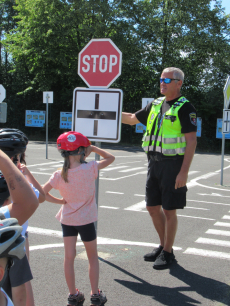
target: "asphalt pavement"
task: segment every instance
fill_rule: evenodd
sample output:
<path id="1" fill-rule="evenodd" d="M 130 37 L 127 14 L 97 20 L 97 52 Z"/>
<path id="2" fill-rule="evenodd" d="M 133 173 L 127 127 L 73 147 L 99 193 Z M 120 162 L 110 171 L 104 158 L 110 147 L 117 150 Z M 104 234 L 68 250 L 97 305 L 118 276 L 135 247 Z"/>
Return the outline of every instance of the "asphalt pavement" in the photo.
<path id="1" fill-rule="evenodd" d="M 112 146 L 106 143 L 105 147 L 116 156 L 115 163 L 100 171 L 99 186 L 99 220 L 97 224 L 99 258 L 100 262 L 100 288 L 107 294 L 108 301 L 106 305 L 111 306 L 138 306 L 167 305 L 171 306 L 198 305 L 230 305 L 230 276 L 229 272 L 230 246 L 230 156 L 225 156 L 223 186 L 220 185 L 221 156 L 216 154 L 195 154 L 190 170 L 188 181 L 187 206 L 184 210 L 178 210 L 178 230 L 174 245 L 176 260 L 170 269 L 159 271 L 152 269 L 152 263 L 143 261 L 143 255 L 151 251 L 154 246 L 159 246 L 159 240 L 145 206 L 145 183 L 147 171 L 147 160 L 144 152 L 139 148 Z M 54 218 L 60 207 L 54 203 L 43 202 L 29 221 L 30 264 L 34 278 L 32 282 L 36 306 L 67 305 L 68 291 L 63 271 L 64 250 L 60 223 Z M 48 159 L 46 159 L 46 146 L 44 142 L 30 142 L 26 154 L 26 160 L 29 169 L 40 184 L 44 184 L 57 169 L 62 167 L 62 159 L 56 148 L 55 144 L 49 144 L 48 151 Z M 85 293 L 86 299 L 84 305 L 90 305 L 90 287 L 88 275 L 88 263 L 84 247 L 79 238 L 77 245 L 77 254 L 75 262 L 76 286 Z M 96 157 L 91 154 L 88 160 L 92 160 Z M 59 196 L 58 192 L 54 190 L 53 195 Z"/>

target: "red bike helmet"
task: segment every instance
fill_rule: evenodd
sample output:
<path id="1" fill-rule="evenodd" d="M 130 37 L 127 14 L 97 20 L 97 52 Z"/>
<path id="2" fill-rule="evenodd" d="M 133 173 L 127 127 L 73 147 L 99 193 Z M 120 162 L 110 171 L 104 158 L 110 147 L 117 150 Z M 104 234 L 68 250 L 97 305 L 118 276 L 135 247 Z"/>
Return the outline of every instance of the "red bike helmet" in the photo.
<path id="1" fill-rule="evenodd" d="M 69 132 L 67 132 L 60 135 L 57 140 L 57 148 L 58 150 L 73 151 L 77 150 L 80 147 L 86 147 L 90 146 L 91 143 L 86 136 L 85 136 L 80 133 L 73 131 Z"/>

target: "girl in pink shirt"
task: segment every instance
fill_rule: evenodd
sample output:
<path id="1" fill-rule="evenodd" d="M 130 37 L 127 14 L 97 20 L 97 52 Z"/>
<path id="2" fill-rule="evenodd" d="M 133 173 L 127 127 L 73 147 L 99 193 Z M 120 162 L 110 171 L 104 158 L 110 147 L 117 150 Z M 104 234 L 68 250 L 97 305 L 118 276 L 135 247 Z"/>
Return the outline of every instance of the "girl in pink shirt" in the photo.
<path id="1" fill-rule="evenodd" d="M 43 187 L 46 196 L 52 188 L 59 190 L 60 194 L 63 198 L 59 199 L 48 194 L 47 200 L 54 203 L 63 204 L 56 217 L 60 221 L 62 226 L 65 252 L 64 267 L 66 281 L 69 289 L 68 305 L 77 305 L 85 300 L 84 295 L 75 286 L 74 260 L 76 255 L 76 245 L 78 233 L 80 233 L 83 242 L 85 246 L 89 262 L 89 275 L 91 286 L 91 305 L 101 305 L 105 304 L 107 300 L 105 295 L 98 289 L 99 273 L 99 263 L 98 259 L 96 233 L 94 223 L 97 219 L 97 208 L 95 198 L 95 180 L 98 175 L 98 170 L 105 168 L 113 162 L 115 158 L 113 155 L 92 145 L 86 137 L 79 133 L 72 131 L 60 135 L 57 140 L 57 147 L 64 159 L 64 164 L 62 170 L 56 171 L 49 180 Z M 98 154 L 104 159 L 98 161 L 92 161 L 86 164 L 85 159 L 92 151 Z"/>

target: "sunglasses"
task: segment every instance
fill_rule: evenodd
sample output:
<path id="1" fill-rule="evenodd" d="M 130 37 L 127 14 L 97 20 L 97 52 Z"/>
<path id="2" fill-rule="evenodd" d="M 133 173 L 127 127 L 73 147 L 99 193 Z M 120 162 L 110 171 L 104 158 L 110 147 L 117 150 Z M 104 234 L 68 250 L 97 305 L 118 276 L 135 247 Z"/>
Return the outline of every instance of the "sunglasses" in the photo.
<path id="1" fill-rule="evenodd" d="M 160 78 L 160 83 L 161 83 L 165 82 L 163 83 L 167 84 L 171 83 L 172 80 L 176 80 L 181 81 L 178 79 L 164 78 Z"/>

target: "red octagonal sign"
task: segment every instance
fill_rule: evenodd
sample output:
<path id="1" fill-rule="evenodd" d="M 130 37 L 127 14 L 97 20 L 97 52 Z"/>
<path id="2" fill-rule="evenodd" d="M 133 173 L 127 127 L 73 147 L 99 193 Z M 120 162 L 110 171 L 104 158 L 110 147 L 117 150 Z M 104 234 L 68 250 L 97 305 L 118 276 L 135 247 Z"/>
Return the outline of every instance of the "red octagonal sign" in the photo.
<path id="1" fill-rule="evenodd" d="M 111 39 L 92 39 L 83 49 L 79 54 L 78 61 L 78 72 L 79 76 L 83 79 L 88 86 L 92 88 L 107 88 L 119 77 L 121 73 L 122 53 L 112 41 Z"/>

